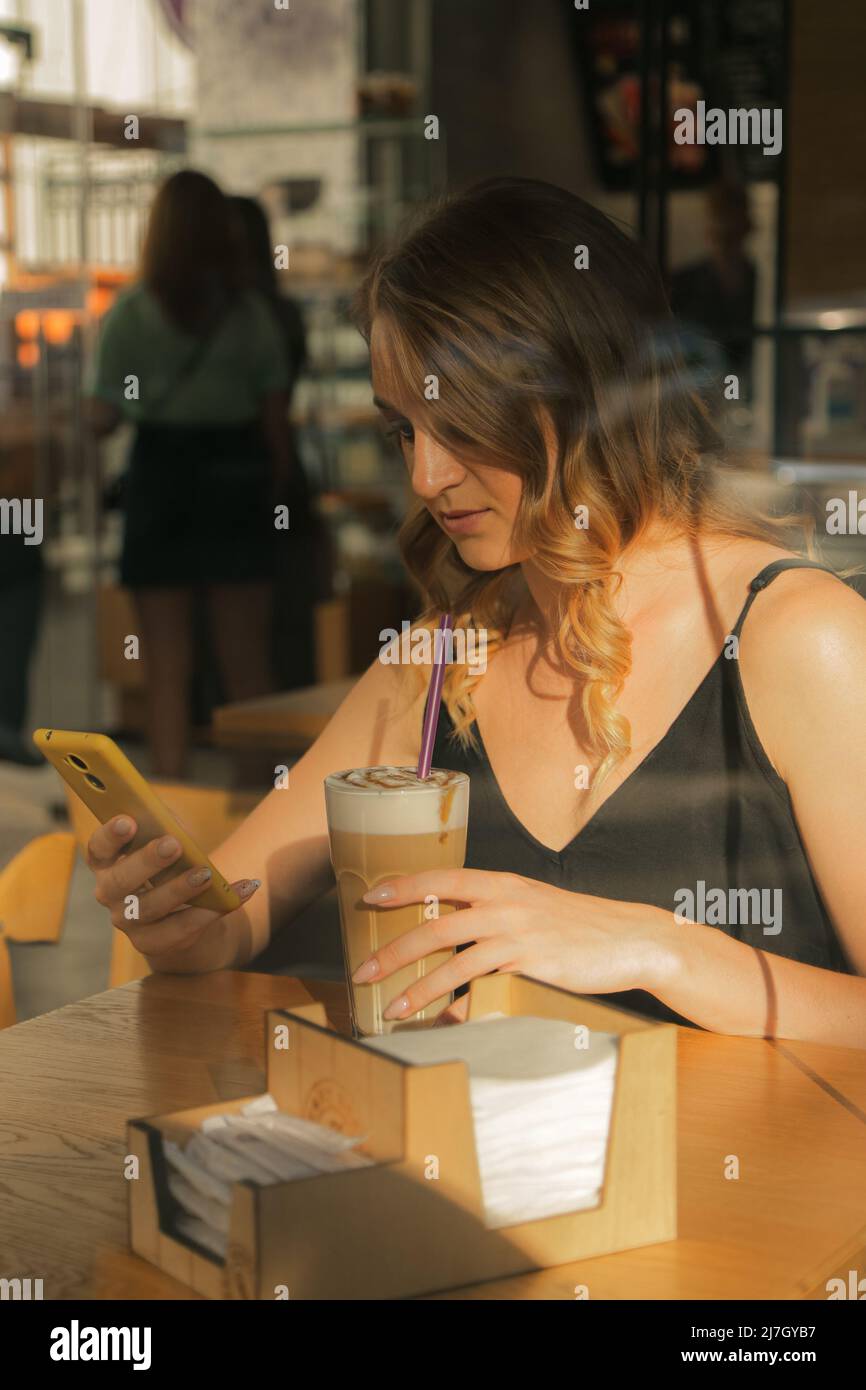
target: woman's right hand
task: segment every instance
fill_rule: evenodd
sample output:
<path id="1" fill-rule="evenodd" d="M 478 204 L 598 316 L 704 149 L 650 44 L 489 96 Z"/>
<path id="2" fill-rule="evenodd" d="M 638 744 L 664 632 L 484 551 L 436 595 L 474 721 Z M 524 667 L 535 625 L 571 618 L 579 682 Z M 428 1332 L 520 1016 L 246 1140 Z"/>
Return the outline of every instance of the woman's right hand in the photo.
<path id="1" fill-rule="evenodd" d="M 191 905 L 196 896 L 207 888 L 210 880 L 209 872 L 203 868 L 185 871 L 152 887 L 147 886 L 149 880 L 180 857 L 182 851 L 178 840 L 168 835 L 152 840 L 139 849 L 127 854 L 123 848 L 135 835 L 137 827 L 130 816 L 119 816 L 98 827 L 88 841 L 86 861 L 96 877 L 95 899 L 109 911 L 113 925 L 127 935 L 135 949 L 159 969 L 161 957 L 166 961 L 192 947 L 209 927 L 226 914 Z M 258 881 L 246 879 L 231 884 L 243 903 L 249 900 L 260 885 Z M 137 917 L 128 917 L 130 895 L 139 899 Z"/>

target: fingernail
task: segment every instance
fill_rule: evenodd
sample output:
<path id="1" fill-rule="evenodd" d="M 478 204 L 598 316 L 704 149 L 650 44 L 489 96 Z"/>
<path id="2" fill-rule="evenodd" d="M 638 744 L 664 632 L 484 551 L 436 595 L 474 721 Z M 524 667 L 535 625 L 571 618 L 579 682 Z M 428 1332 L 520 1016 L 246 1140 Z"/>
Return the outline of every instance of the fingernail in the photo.
<path id="1" fill-rule="evenodd" d="M 204 884 L 212 877 L 210 868 L 204 867 L 193 870 L 188 877 L 188 882 L 190 886 L 198 886 Z"/>
<path id="2" fill-rule="evenodd" d="M 121 817 L 114 822 L 114 829 L 115 833 L 121 836 L 127 835 L 132 828 L 132 823 L 127 817 Z"/>
<path id="3" fill-rule="evenodd" d="M 383 1013 L 383 1017 L 388 1020 L 396 1019 L 404 1014 L 409 1009 L 409 1002 L 407 996 L 401 996 L 390 1004 Z"/>
<path id="4" fill-rule="evenodd" d="M 352 978 L 355 983 L 364 983 L 370 980 L 379 973 L 379 962 L 374 958 L 370 958 L 362 963 L 354 973 Z"/>
<path id="5" fill-rule="evenodd" d="M 238 891 L 240 896 L 245 897 L 249 896 L 261 886 L 261 880 L 255 879 L 243 881 L 240 885 Z"/>
<path id="6" fill-rule="evenodd" d="M 369 890 L 363 896 L 363 900 L 370 903 L 377 903 L 387 901 L 394 898 L 396 896 L 394 888 L 390 885 L 385 884 Z"/>
<path id="7" fill-rule="evenodd" d="M 158 843 L 157 850 L 159 856 L 165 858 L 173 857 L 180 850 L 180 844 L 173 836 L 166 836 Z"/>

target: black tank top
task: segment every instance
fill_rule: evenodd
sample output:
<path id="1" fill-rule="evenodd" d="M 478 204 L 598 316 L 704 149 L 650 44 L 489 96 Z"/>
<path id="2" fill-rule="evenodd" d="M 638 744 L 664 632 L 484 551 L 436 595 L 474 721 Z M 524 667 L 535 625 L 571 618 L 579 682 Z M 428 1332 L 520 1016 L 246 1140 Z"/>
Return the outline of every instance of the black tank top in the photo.
<path id="1" fill-rule="evenodd" d="M 503 798 L 475 723 L 478 750 L 463 750 L 453 737 L 453 726 L 443 701 L 433 753 L 433 765 L 467 772 L 471 778 L 466 868 L 513 872 L 578 893 L 649 904 L 671 911 L 683 904 L 682 889 L 691 890 L 697 901 L 726 903 L 717 916 L 707 910 L 703 920 L 754 947 L 812 965 L 852 974 L 810 869 L 787 788 L 765 754 L 749 714 L 737 661 L 723 652 L 664 736 L 560 852 L 542 845 L 518 820 Z M 643 990 L 601 995 L 601 1001 L 681 1024 L 689 1023 Z M 767 565 L 750 583 L 750 593 L 731 635 L 738 637 L 753 600 L 782 570 L 795 567 L 829 568 L 800 558 Z M 739 889 L 764 890 L 762 911 L 753 892 L 748 910 L 730 892 Z M 781 904 L 781 919 L 772 908 Z"/>

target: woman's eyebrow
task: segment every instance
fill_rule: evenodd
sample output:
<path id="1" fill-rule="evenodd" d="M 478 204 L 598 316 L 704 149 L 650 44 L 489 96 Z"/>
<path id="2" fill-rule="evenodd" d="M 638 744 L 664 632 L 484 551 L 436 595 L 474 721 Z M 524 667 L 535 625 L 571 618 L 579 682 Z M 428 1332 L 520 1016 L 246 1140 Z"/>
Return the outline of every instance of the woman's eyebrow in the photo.
<path id="1" fill-rule="evenodd" d="M 382 410 L 389 410 L 398 413 L 397 408 L 378 396 L 374 395 L 373 398 L 373 404 L 378 408 Z"/>

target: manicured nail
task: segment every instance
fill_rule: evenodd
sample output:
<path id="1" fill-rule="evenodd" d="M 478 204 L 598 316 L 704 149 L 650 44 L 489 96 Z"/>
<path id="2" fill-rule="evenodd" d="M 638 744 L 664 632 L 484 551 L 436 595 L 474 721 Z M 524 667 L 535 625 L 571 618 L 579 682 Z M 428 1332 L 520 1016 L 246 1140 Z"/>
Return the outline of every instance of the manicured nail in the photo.
<path id="1" fill-rule="evenodd" d="M 239 886 L 238 891 L 240 896 L 245 898 L 251 895 L 261 886 L 261 880 L 256 879 L 244 880 Z"/>
<path id="2" fill-rule="evenodd" d="M 114 822 L 114 829 L 115 833 L 121 836 L 126 836 L 132 828 L 132 821 L 125 817 L 121 817 Z"/>
<path id="3" fill-rule="evenodd" d="M 173 836 L 165 836 L 159 843 L 157 847 L 158 856 L 165 858 L 173 858 L 180 849 L 180 844 Z"/>
<path id="4" fill-rule="evenodd" d="M 355 983 L 364 983 L 370 980 L 380 972 L 379 962 L 374 958 L 370 958 L 362 963 L 354 973 L 352 978 Z"/>
<path id="5" fill-rule="evenodd" d="M 192 871 L 188 877 L 188 884 L 194 887 L 202 885 L 210 879 L 212 875 L 210 868 L 205 867 L 201 867 Z"/>
<path id="6" fill-rule="evenodd" d="M 390 1003 L 384 1012 L 383 1017 L 388 1020 L 399 1018 L 409 1009 L 409 1001 L 406 996 L 402 996 Z"/>
<path id="7" fill-rule="evenodd" d="M 364 901 L 370 903 L 380 903 L 392 899 L 396 896 L 394 888 L 391 885 L 385 884 L 369 890 L 363 896 Z"/>

